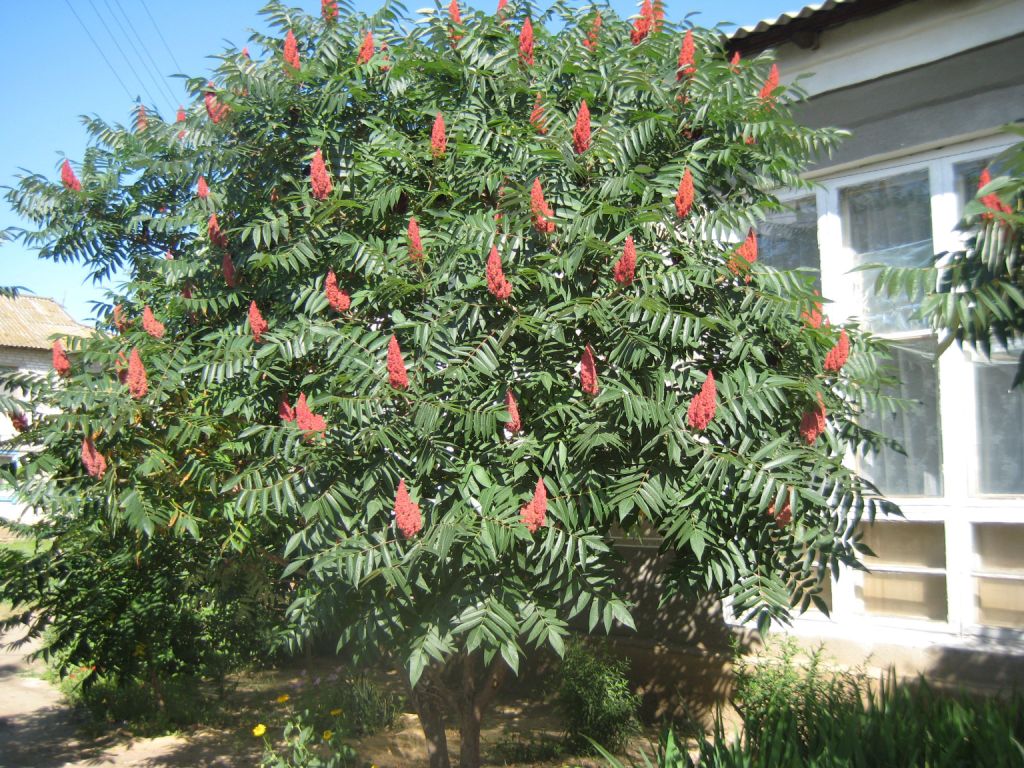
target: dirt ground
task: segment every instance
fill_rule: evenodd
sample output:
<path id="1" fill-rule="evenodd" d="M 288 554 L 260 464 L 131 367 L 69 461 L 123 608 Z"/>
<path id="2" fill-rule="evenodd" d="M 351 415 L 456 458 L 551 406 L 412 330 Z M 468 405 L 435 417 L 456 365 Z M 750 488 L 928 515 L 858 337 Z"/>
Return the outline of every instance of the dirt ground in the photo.
<path id="1" fill-rule="evenodd" d="M 173 735 L 142 739 L 115 727 L 97 737 L 89 736 L 83 717 L 65 702 L 60 692 L 44 678 L 41 663 L 30 664 L 23 658 L 28 648 L 12 649 L 6 647 L 19 636 L 13 631 L 0 639 L 0 766 L 6 768 L 229 768 L 258 765 L 263 741 L 250 735 L 253 724 L 266 721 L 269 733 L 274 732 L 274 718 L 285 718 L 279 704 L 275 710 L 275 697 L 290 690 L 296 696 L 330 674 L 334 660 L 317 660 L 311 668 L 251 673 L 236 680 L 217 727 L 204 727 Z M 603 760 L 552 756 L 559 741 L 558 718 L 551 703 L 513 697 L 500 699 L 485 719 L 482 741 L 486 764 L 522 768 L 603 767 Z M 351 743 L 367 766 L 382 768 L 419 768 L 426 765 L 424 742 L 416 716 L 407 712 L 400 715 L 394 728 Z M 633 742 L 629 753 L 651 748 L 652 731 Z M 458 731 L 448 731 L 450 750 L 457 755 Z M 547 760 L 518 762 L 527 755 L 547 755 Z"/>

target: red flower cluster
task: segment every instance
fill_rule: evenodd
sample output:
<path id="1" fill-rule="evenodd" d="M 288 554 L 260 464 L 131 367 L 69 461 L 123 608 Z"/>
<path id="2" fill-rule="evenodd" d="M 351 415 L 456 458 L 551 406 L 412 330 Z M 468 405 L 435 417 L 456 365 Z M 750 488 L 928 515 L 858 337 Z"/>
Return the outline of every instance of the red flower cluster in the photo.
<path id="1" fill-rule="evenodd" d="M 229 111 L 229 107 L 225 104 L 221 104 L 214 93 L 215 86 L 213 82 L 208 82 L 208 89 L 204 97 L 205 108 L 209 117 L 214 124 L 218 123 L 226 117 Z"/>
<path id="2" fill-rule="evenodd" d="M 418 533 L 422 528 L 422 518 L 419 506 L 412 501 L 407 490 L 404 479 L 401 479 L 396 492 L 393 511 L 397 528 L 405 539 L 409 539 Z"/>
<path id="3" fill-rule="evenodd" d="M 592 348 L 588 343 L 581 357 L 580 372 L 580 376 L 581 388 L 584 393 L 591 396 L 597 396 L 599 389 L 595 360 Z"/>
<path id="4" fill-rule="evenodd" d="M 462 24 L 461 14 L 457 0 L 451 0 L 448 10 L 450 20 L 453 26 Z M 453 27 L 450 32 L 453 49 L 460 39 L 462 39 L 462 35 L 457 33 Z"/>
<path id="5" fill-rule="evenodd" d="M 313 413 L 307 404 L 305 393 L 301 392 L 294 409 L 295 421 L 300 430 L 306 433 L 307 438 L 315 437 L 317 433 L 322 435 L 326 430 L 326 422 L 323 416 Z"/>
<path id="6" fill-rule="evenodd" d="M 630 37 L 633 45 L 637 45 L 645 39 L 655 27 L 656 23 L 655 13 L 650 0 L 644 0 L 641 9 L 639 17 L 635 20 Z"/>
<path id="7" fill-rule="evenodd" d="M 207 199 L 210 192 L 208 184 L 203 176 L 201 175 L 198 180 L 197 187 L 197 196 L 202 199 Z"/>
<path id="8" fill-rule="evenodd" d="M 136 128 L 137 132 L 144 132 L 148 126 L 148 116 L 147 111 L 144 105 L 140 104 L 136 118 Z"/>
<path id="9" fill-rule="evenodd" d="M 445 123 L 442 114 L 438 112 L 434 122 L 431 134 L 431 154 L 436 158 L 441 157 L 445 154 L 447 143 Z"/>
<path id="10" fill-rule="evenodd" d="M 574 149 L 576 154 L 582 154 L 589 149 L 591 136 L 590 113 L 587 103 L 583 99 L 579 109 L 573 133 L 573 141 Z"/>
<path id="11" fill-rule="evenodd" d="M 260 312 L 254 299 L 250 304 L 248 312 L 248 317 L 254 342 L 259 344 L 262 340 L 262 335 L 268 330 L 269 326 Z"/>
<path id="12" fill-rule="evenodd" d="M 547 130 L 545 123 L 545 118 L 544 109 L 542 101 L 542 94 L 537 92 L 534 106 L 530 116 L 530 124 L 538 134 L 542 135 L 546 134 Z"/>
<path id="13" fill-rule="evenodd" d="M 87 473 L 92 477 L 98 480 L 101 480 L 106 471 L 107 465 L 105 457 L 97 450 L 91 437 L 87 437 L 82 441 L 81 454 L 81 459 Z"/>
<path id="14" fill-rule="evenodd" d="M 112 320 L 113 324 L 119 333 L 123 333 L 127 327 L 128 323 L 124 316 L 123 307 L 120 303 L 113 307 Z"/>
<path id="15" fill-rule="evenodd" d="M 424 257 L 424 252 L 417 221 L 414 217 L 409 220 L 407 231 L 408 243 L 408 257 L 414 261 L 421 261 Z"/>
<path id="16" fill-rule="evenodd" d="M 535 531 L 544 526 L 546 521 L 547 501 L 546 489 L 542 478 L 538 478 L 533 495 L 530 501 L 521 508 L 520 517 L 521 521 L 532 535 Z"/>
<path id="17" fill-rule="evenodd" d="M 526 66 L 534 66 L 534 34 L 531 20 L 528 16 L 523 25 L 519 38 L 519 55 L 520 59 Z"/>
<path id="18" fill-rule="evenodd" d="M 519 434 L 522 430 L 522 425 L 517 402 L 511 390 L 507 390 L 505 401 L 509 417 L 509 421 L 505 422 L 505 428 L 512 434 Z"/>
<path id="19" fill-rule="evenodd" d="M 624 286 L 630 285 L 633 281 L 635 276 L 636 258 L 636 253 L 634 241 L 632 236 L 628 235 L 625 241 L 624 249 L 622 254 L 615 264 L 613 270 L 613 276 L 616 282 Z"/>
<path id="20" fill-rule="evenodd" d="M 593 20 L 589 31 L 583 42 L 584 47 L 591 51 L 596 51 L 598 46 L 600 31 L 602 24 L 602 18 L 599 11 Z"/>
<path id="21" fill-rule="evenodd" d="M 792 516 L 791 503 L 787 500 L 781 509 L 777 511 L 774 503 L 770 504 L 768 510 L 769 516 L 773 517 L 776 524 L 779 528 L 783 528 L 791 522 Z"/>
<path id="22" fill-rule="evenodd" d="M 397 389 L 407 389 L 409 385 L 408 376 L 399 344 L 395 335 L 392 335 L 389 344 L 387 356 L 387 367 L 390 385 Z"/>
<path id="23" fill-rule="evenodd" d="M 533 226 L 541 233 L 550 234 L 554 232 L 556 223 L 552 220 L 553 212 L 545 199 L 539 178 L 535 178 L 531 191 L 531 210 Z"/>
<path id="24" fill-rule="evenodd" d="M 677 217 L 681 219 L 686 217 L 692 207 L 694 196 L 694 187 L 692 173 L 688 167 L 681 178 L 675 200 L 675 205 Z"/>
<path id="25" fill-rule="evenodd" d="M 758 258 L 758 248 L 756 235 L 753 229 L 750 229 L 747 236 L 744 241 L 737 247 L 733 258 L 729 261 L 728 266 L 732 273 L 738 275 L 742 272 L 748 271 L 750 267 Z M 748 274 L 747 283 L 750 279 Z"/>
<path id="26" fill-rule="evenodd" d="M 806 323 L 808 327 L 817 328 L 821 327 L 823 318 L 822 313 L 822 303 L 819 301 L 815 301 L 810 312 L 801 312 L 801 319 Z M 819 294 L 816 290 L 815 294 Z"/>
<path id="27" fill-rule="evenodd" d="M 68 160 L 66 158 L 62 164 L 61 173 L 62 182 L 65 188 L 75 191 L 81 191 L 81 184 Z"/>
<path id="28" fill-rule="evenodd" d="M 350 296 L 345 292 L 339 289 L 336 276 L 332 269 L 328 271 L 325 283 L 325 293 L 329 304 L 336 312 L 345 312 L 350 308 L 351 304 Z"/>
<path id="29" fill-rule="evenodd" d="M 713 372 L 709 371 L 699 392 L 690 401 L 687 412 L 687 422 L 690 427 L 702 431 L 706 429 L 714 417 L 717 409 L 717 390 Z"/>
<path id="30" fill-rule="evenodd" d="M 805 412 L 802 417 L 799 427 L 799 432 L 801 436 L 808 445 L 813 444 L 819 435 L 825 431 L 826 425 L 826 411 L 821 393 L 818 393 L 818 405 L 811 410 Z"/>
<path id="31" fill-rule="evenodd" d="M 288 402 L 286 397 L 282 396 L 278 406 L 278 414 L 282 422 L 289 423 L 296 421 L 296 414 L 295 410 Z"/>
<path id="32" fill-rule="evenodd" d="M 221 229 L 216 214 L 212 214 L 208 221 L 208 233 L 211 243 L 216 246 L 223 248 L 228 247 L 228 241 L 226 236 Z"/>
<path id="33" fill-rule="evenodd" d="M 764 102 L 768 102 L 773 99 L 773 94 L 779 83 L 779 73 L 777 65 L 773 63 L 767 78 L 759 93 L 759 98 Z"/>
<path id="34" fill-rule="evenodd" d="M 332 182 L 324 161 L 321 150 L 317 149 L 312 158 L 311 164 L 310 175 L 312 191 L 313 196 L 318 200 L 326 200 L 332 190 Z"/>
<path id="35" fill-rule="evenodd" d="M 52 364 L 55 371 L 62 377 L 70 375 L 71 369 L 71 365 L 68 357 L 62 342 L 58 339 L 53 342 L 52 349 Z"/>
<path id="36" fill-rule="evenodd" d="M 226 285 L 230 288 L 235 288 L 237 285 L 237 280 L 235 268 L 229 252 L 225 251 L 222 260 L 222 270 Z"/>
<path id="37" fill-rule="evenodd" d="M 846 329 L 841 329 L 839 338 L 837 342 L 827 354 L 824 363 L 824 370 L 827 372 L 839 372 L 848 360 L 850 349 L 849 338 Z"/>
<path id="38" fill-rule="evenodd" d="M 321 0 L 321 6 L 322 18 L 327 23 L 332 23 L 337 20 L 338 12 L 338 7 L 337 0 Z"/>
<path id="39" fill-rule="evenodd" d="M 501 258 L 498 252 L 496 245 L 493 244 L 486 265 L 486 279 L 489 292 L 493 295 L 500 301 L 507 301 L 511 295 L 512 289 L 512 285 L 506 278 L 503 271 Z"/>
<path id="40" fill-rule="evenodd" d="M 180 123 L 185 122 L 186 118 L 186 112 L 183 106 L 179 106 L 176 116 L 176 122 Z"/>
<path id="41" fill-rule="evenodd" d="M 678 60 L 677 80 L 681 80 L 696 73 L 696 69 L 694 65 L 695 49 L 693 34 L 692 30 L 688 30 L 683 39 Z"/>
<path id="42" fill-rule="evenodd" d="M 1008 214 L 1012 213 L 1012 207 L 1002 202 L 996 193 L 990 193 L 981 197 L 981 203 L 993 212 L 999 212 Z M 980 174 L 978 188 L 979 191 L 991 182 L 991 175 L 989 169 L 985 167 Z M 990 220 L 994 218 L 993 213 L 982 213 L 984 219 Z"/>
<path id="43" fill-rule="evenodd" d="M 136 399 L 140 399 L 146 395 L 148 391 L 148 382 L 145 368 L 137 349 L 133 348 L 129 356 L 126 380 L 129 390 L 130 395 Z"/>
<path id="44" fill-rule="evenodd" d="M 29 428 L 29 423 L 27 415 L 23 411 L 17 410 L 7 414 L 13 426 L 17 432 L 21 433 L 25 431 Z"/>
<path id="45" fill-rule="evenodd" d="M 283 57 L 286 64 L 292 68 L 298 70 L 301 66 L 300 58 L 298 52 L 297 41 L 292 30 L 289 30 L 285 39 Z"/>
<path id="46" fill-rule="evenodd" d="M 143 329 L 151 336 L 158 339 L 165 335 L 165 328 L 164 324 L 157 320 L 150 306 L 146 305 L 143 310 L 142 321 Z"/>
<path id="47" fill-rule="evenodd" d="M 371 59 L 374 53 L 374 42 L 371 30 L 367 32 L 363 40 L 357 56 L 357 65 L 362 65 L 368 63 Z"/>

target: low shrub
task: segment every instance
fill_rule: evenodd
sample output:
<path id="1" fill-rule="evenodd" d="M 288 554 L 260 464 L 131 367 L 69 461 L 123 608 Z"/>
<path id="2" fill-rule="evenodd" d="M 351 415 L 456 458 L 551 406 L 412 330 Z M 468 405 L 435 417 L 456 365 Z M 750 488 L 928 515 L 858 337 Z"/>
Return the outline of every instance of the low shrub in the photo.
<path id="1" fill-rule="evenodd" d="M 562 715 L 569 748 L 576 751 L 591 751 L 594 743 L 615 750 L 623 746 L 627 739 L 638 730 L 639 697 L 631 691 L 627 677 L 628 667 L 626 662 L 611 658 L 605 650 L 577 643 L 568 647 L 562 661 L 558 705 Z"/>
<path id="2" fill-rule="evenodd" d="M 265 738 L 264 754 L 260 763 L 260 768 L 345 768 L 356 764 L 356 753 L 341 741 L 343 735 L 341 722 L 336 724 L 336 729 L 322 728 L 312 722 L 317 716 L 304 711 L 290 720 L 284 727 L 281 743 L 275 745 L 266 735 L 265 726 L 257 725 L 252 732 Z"/>

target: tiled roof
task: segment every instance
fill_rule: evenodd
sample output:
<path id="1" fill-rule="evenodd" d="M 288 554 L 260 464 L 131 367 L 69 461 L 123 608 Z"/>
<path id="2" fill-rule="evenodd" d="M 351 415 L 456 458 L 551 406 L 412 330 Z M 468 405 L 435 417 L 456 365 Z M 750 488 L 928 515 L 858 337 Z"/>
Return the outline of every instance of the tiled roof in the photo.
<path id="1" fill-rule="evenodd" d="M 57 334 L 67 336 L 86 336 L 92 333 L 92 329 L 78 323 L 53 299 L 21 294 L 16 297 L 0 296 L 0 346 L 48 349 L 52 345 L 51 336 Z"/>
<path id="2" fill-rule="evenodd" d="M 910 0 L 824 0 L 755 24 L 738 28 L 727 36 L 727 48 L 731 51 L 740 51 L 746 54 L 755 53 L 790 41 L 803 48 L 817 48 L 817 37 L 823 30 L 883 12 Z"/>

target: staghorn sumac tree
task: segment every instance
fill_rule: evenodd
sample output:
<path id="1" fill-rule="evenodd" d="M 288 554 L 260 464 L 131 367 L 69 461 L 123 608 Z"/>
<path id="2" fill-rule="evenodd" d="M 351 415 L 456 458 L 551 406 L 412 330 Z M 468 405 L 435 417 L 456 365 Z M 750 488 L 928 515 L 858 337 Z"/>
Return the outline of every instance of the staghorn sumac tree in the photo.
<path id="1" fill-rule="evenodd" d="M 757 224 L 778 205 L 773 189 L 806 187 L 800 170 L 841 137 L 794 124 L 771 62 L 728 60 L 719 34 L 670 22 L 651 3 L 631 22 L 600 8 L 556 4 L 544 13 L 511 1 L 496 14 L 453 4 L 410 20 L 393 4 L 369 18 L 330 2 L 316 19 L 272 1 L 264 10 L 274 36 L 252 35 L 249 51 L 225 51 L 214 80 L 190 80 L 197 103 L 167 124 L 151 109 L 144 128 L 131 130 L 87 119 L 94 140 L 70 185 L 29 176 L 7 198 L 35 227 L 20 234 L 46 257 L 85 262 L 98 278 L 127 272 L 95 337 L 71 344 L 68 374 L 22 384 L 62 412 L 39 418 L 23 439 L 42 445 L 17 478 L 22 497 L 53 515 L 90 516 L 147 538 L 175 536 L 185 550 L 212 537 L 228 552 L 260 546 L 289 561 L 281 573 L 292 594 L 288 628 L 294 639 L 327 632 L 357 658 L 384 655 L 405 666 L 435 767 L 450 764 L 442 718 L 448 704 L 459 714 L 462 766 L 480 765 L 480 718 L 503 677 L 529 650 L 547 646 L 560 653 L 574 616 L 592 630 L 633 622 L 615 571 L 615 529 L 656 529 L 673 561 L 665 590 L 727 594 L 737 614 L 765 625 L 818 602 L 828 570 L 858 563 L 857 521 L 888 505 L 842 461 L 848 451 L 881 439 L 856 425 L 857 414 L 882 403 L 878 342 L 851 324 L 841 330 L 824 324 L 810 275 L 774 271 L 757 262 Z M 124 360 L 135 353 L 148 373 L 147 387 L 119 382 Z M 146 333 L 139 318 L 148 306 L 164 333 Z M 106 471 L 89 474 L 81 459 L 85 442 L 91 466 L 103 455 Z"/>

